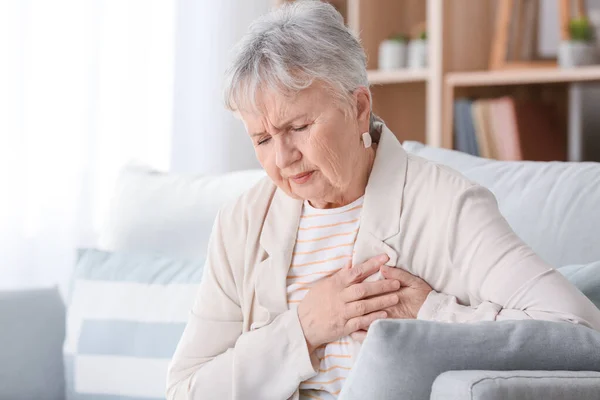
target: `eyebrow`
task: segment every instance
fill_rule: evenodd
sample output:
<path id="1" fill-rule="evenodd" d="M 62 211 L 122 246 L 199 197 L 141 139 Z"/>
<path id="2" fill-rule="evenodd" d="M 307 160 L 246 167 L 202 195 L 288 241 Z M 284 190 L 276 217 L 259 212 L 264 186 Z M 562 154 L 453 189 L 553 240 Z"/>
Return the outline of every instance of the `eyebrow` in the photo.
<path id="1" fill-rule="evenodd" d="M 293 121 L 303 118 L 304 118 L 308 115 L 307 114 L 303 114 L 292 118 L 282 124 L 281 125 L 285 127 L 290 125 Z M 251 136 L 252 137 L 260 136 L 266 134 L 266 133 L 267 132 L 264 131 L 260 132 L 252 133 Z M 275 127 L 277 130 L 281 130 L 283 128 L 279 128 Z"/>

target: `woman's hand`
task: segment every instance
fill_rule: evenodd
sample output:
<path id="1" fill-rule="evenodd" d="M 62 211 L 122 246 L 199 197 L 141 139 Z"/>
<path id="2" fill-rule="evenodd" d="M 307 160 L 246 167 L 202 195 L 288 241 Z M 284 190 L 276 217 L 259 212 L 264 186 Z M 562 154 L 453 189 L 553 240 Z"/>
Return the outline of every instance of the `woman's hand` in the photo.
<path id="1" fill-rule="evenodd" d="M 422 279 L 400 268 L 389 267 L 385 265 L 380 269 L 386 281 L 397 281 L 402 285 L 395 293 L 399 299 L 398 303 L 386 309 L 388 318 L 401 319 L 416 319 L 418 313 L 429 294 L 433 289 Z M 366 330 L 361 330 L 351 334 L 352 338 L 362 343 L 366 336 Z"/>
<path id="2" fill-rule="evenodd" d="M 367 329 L 370 324 L 378 319 L 386 318 L 388 314 L 384 310 L 396 305 L 399 300 L 398 294 L 389 292 L 396 292 L 400 287 L 398 280 L 383 280 L 372 282 L 362 282 L 368 277 L 379 270 L 388 259 L 387 255 L 381 255 L 372 258 L 362 264 L 352 267 L 351 262 L 335 274 L 321 281 L 310 290 L 298 306 L 298 313 L 300 321 L 309 350 L 311 354 L 321 345 L 337 340 L 354 332 Z"/>

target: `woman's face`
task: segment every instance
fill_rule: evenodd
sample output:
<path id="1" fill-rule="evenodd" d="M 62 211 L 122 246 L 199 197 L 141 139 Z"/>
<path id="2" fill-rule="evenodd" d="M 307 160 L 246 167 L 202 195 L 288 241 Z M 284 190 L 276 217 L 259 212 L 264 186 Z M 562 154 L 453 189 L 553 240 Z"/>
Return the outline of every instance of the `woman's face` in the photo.
<path id="1" fill-rule="evenodd" d="M 364 190 L 365 183 L 357 182 L 363 174 L 361 169 L 370 155 L 361 140 L 361 133 L 368 131 L 370 110 L 370 100 L 368 92 L 365 88 L 358 88 L 354 94 L 354 111 L 345 113 L 343 108 L 322 83 L 316 82 L 310 87 L 302 91 L 292 98 L 274 92 L 262 93 L 260 98 L 261 112 L 257 113 L 240 112 L 253 143 L 258 160 L 274 183 L 288 194 L 294 198 L 310 201 L 313 206 L 321 208 L 335 207 L 354 200 L 357 185 L 364 185 L 358 190 Z"/>

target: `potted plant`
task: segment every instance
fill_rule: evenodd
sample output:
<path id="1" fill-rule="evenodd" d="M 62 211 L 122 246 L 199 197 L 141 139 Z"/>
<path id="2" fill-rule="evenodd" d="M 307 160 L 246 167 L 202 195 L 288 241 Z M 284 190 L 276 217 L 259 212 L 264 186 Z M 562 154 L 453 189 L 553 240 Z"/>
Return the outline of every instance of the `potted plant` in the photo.
<path id="1" fill-rule="evenodd" d="M 403 34 L 396 34 L 381 42 L 379 48 L 378 67 L 382 70 L 389 70 L 403 68 L 406 66 L 406 56 L 408 37 Z"/>
<path id="2" fill-rule="evenodd" d="M 594 64 L 596 60 L 596 51 L 594 41 L 593 28 L 587 18 L 580 17 L 569 21 L 569 28 L 570 40 L 566 41 L 562 41 L 559 45 L 558 54 L 558 62 L 561 67 L 567 68 Z"/>
<path id="3" fill-rule="evenodd" d="M 428 56 L 427 33 L 424 31 L 420 33 L 417 39 L 411 40 L 408 46 L 408 67 L 415 69 L 423 68 L 427 67 L 428 60 Z"/>

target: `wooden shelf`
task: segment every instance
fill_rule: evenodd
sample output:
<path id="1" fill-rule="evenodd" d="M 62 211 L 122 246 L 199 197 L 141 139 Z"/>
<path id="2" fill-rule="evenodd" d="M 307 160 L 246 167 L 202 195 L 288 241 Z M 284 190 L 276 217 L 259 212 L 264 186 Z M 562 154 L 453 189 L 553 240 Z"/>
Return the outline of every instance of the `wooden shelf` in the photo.
<path id="1" fill-rule="evenodd" d="M 563 69 L 557 68 L 546 68 L 515 70 L 493 71 L 459 72 L 455 72 L 446 74 L 446 83 L 451 86 L 456 87 L 495 86 L 530 84 L 555 83 L 583 82 L 600 81 L 600 66 L 591 66 L 589 67 L 583 67 Z"/>
<path id="2" fill-rule="evenodd" d="M 368 77 L 370 84 L 392 84 L 410 82 L 426 82 L 429 76 L 429 71 L 426 69 L 419 70 L 413 69 L 401 69 L 392 71 L 368 70 Z"/>

